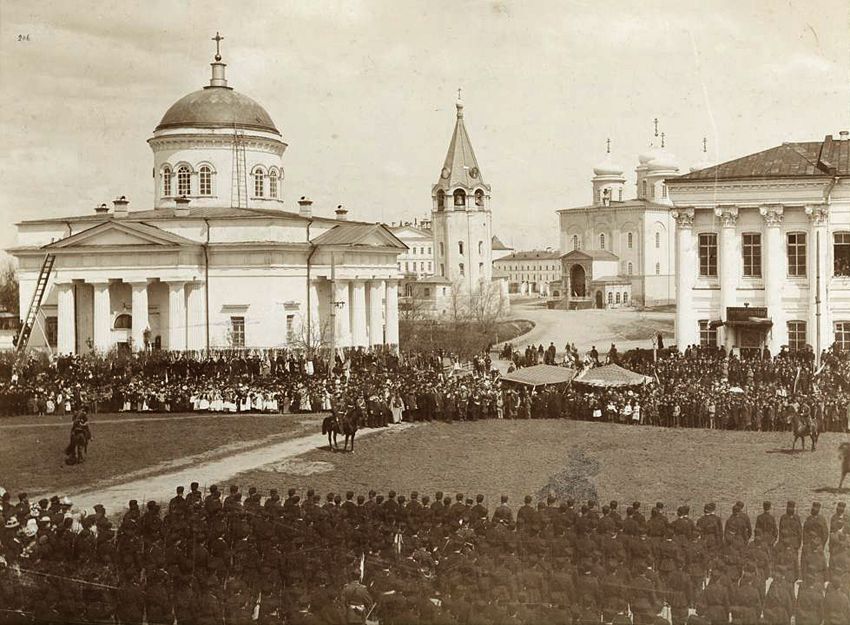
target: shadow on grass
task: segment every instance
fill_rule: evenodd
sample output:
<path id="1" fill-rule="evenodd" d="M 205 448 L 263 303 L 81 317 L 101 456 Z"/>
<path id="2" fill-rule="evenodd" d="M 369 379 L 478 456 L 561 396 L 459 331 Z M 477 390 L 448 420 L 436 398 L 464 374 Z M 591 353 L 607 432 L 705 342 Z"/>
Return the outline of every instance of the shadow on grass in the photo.
<path id="1" fill-rule="evenodd" d="M 810 449 L 803 449 L 797 448 L 793 449 L 789 448 L 778 448 L 776 449 L 765 450 L 767 454 L 774 454 L 795 455 L 804 452 L 808 452 L 812 453 Z"/>

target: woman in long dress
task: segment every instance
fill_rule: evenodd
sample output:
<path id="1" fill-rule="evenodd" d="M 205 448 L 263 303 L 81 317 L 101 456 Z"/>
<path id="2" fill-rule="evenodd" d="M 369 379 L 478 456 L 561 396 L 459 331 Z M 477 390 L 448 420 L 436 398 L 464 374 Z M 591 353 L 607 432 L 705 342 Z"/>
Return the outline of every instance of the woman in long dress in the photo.
<path id="1" fill-rule="evenodd" d="M 390 403 L 390 407 L 392 415 L 393 424 L 400 423 L 402 419 L 402 415 L 404 407 L 401 398 L 394 392 L 391 397 Z"/>

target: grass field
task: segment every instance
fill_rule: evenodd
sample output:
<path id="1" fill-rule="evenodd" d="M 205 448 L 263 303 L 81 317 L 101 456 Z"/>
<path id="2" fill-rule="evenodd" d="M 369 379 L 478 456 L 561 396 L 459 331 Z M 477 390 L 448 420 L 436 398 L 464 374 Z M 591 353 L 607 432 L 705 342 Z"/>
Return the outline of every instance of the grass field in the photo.
<path id="1" fill-rule="evenodd" d="M 392 430 L 358 442 L 355 455 L 317 450 L 275 466 L 244 473 L 233 480 L 245 486 L 315 488 L 318 493 L 344 493 L 348 488 L 364 494 L 371 488 L 384 493 L 393 488 L 403 495 L 415 490 L 432 495 L 436 491 L 486 495 L 491 510 L 501 493 L 508 494 L 513 504 L 520 505 L 523 495 L 553 492 L 562 498 L 598 496 L 600 500 L 641 501 L 646 508 L 661 499 L 668 507 L 689 503 L 693 514 L 701 514 L 705 502 L 716 501 L 721 512 L 728 513 L 735 500 L 742 499 L 750 512 L 760 511 L 762 500 L 772 500 L 779 510 L 789 498 L 805 509 L 816 499 L 831 513 L 836 502 L 850 495 L 850 488 L 837 492 L 839 462 L 836 447 L 846 436 L 837 434 L 822 434 L 817 452 L 788 453 L 790 434 L 685 430 L 546 420 L 540 421 L 486 421 L 450 424 L 434 423 L 396 432 Z"/>
<path id="2" fill-rule="evenodd" d="M 316 417 L 305 415 L 270 416 L 266 415 L 229 417 L 214 416 L 146 414 L 142 415 L 97 415 L 90 420 L 94 439 L 89 447 L 89 456 L 82 465 L 65 466 L 63 451 L 68 442 L 70 426 L 69 422 L 56 417 L 18 417 L 0 420 L 0 484 L 15 495 L 23 490 L 29 493 L 60 493 L 95 485 L 104 485 L 127 479 L 164 473 L 201 459 L 214 458 L 259 445 L 317 430 Z"/>

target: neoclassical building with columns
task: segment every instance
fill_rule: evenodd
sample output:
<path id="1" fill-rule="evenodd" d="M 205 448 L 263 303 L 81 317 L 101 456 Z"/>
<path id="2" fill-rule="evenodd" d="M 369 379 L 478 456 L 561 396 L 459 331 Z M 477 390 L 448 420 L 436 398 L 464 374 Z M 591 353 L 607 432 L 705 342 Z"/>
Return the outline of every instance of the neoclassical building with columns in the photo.
<path id="1" fill-rule="evenodd" d="M 29 346 L 69 354 L 121 347 L 131 349 L 201 350 L 205 349 L 396 345 L 398 341 L 398 255 L 407 248 L 385 225 L 348 220 L 346 208 L 338 207 L 335 218 L 314 215 L 310 200 L 302 198 L 297 211 L 285 211 L 281 198 L 283 174 L 282 158 L 287 145 L 264 107 L 229 87 L 221 58 L 217 53 L 209 85 L 178 100 L 161 119 L 148 142 L 154 154 L 154 207 L 136 210 L 123 197 L 86 215 L 28 220 L 17 224 L 17 245 L 9 251 L 19 261 L 21 317 L 37 303 Z"/>
<path id="2" fill-rule="evenodd" d="M 785 143 L 757 153 L 666 180 L 676 223 L 676 341 L 681 349 L 689 345 L 719 345 L 742 352 L 767 347 L 775 355 L 784 346 L 793 351 L 810 347 L 818 353 L 836 343 L 850 350 L 850 179 L 850 135 L 843 130 L 836 139 L 830 134 L 821 141 Z"/>

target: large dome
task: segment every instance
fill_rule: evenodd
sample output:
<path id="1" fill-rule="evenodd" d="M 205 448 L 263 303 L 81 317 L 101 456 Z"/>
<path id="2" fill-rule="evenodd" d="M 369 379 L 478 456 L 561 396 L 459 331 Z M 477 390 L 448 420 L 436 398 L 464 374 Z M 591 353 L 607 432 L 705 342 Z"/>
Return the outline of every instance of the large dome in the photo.
<path id="1" fill-rule="evenodd" d="M 241 128 L 264 131 L 280 135 L 273 121 L 265 109 L 254 100 L 225 86 L 209 86 L 185 96 L 173 104 L 167 111 L 156 128 L 157 130 L 176 128 Z"/>

